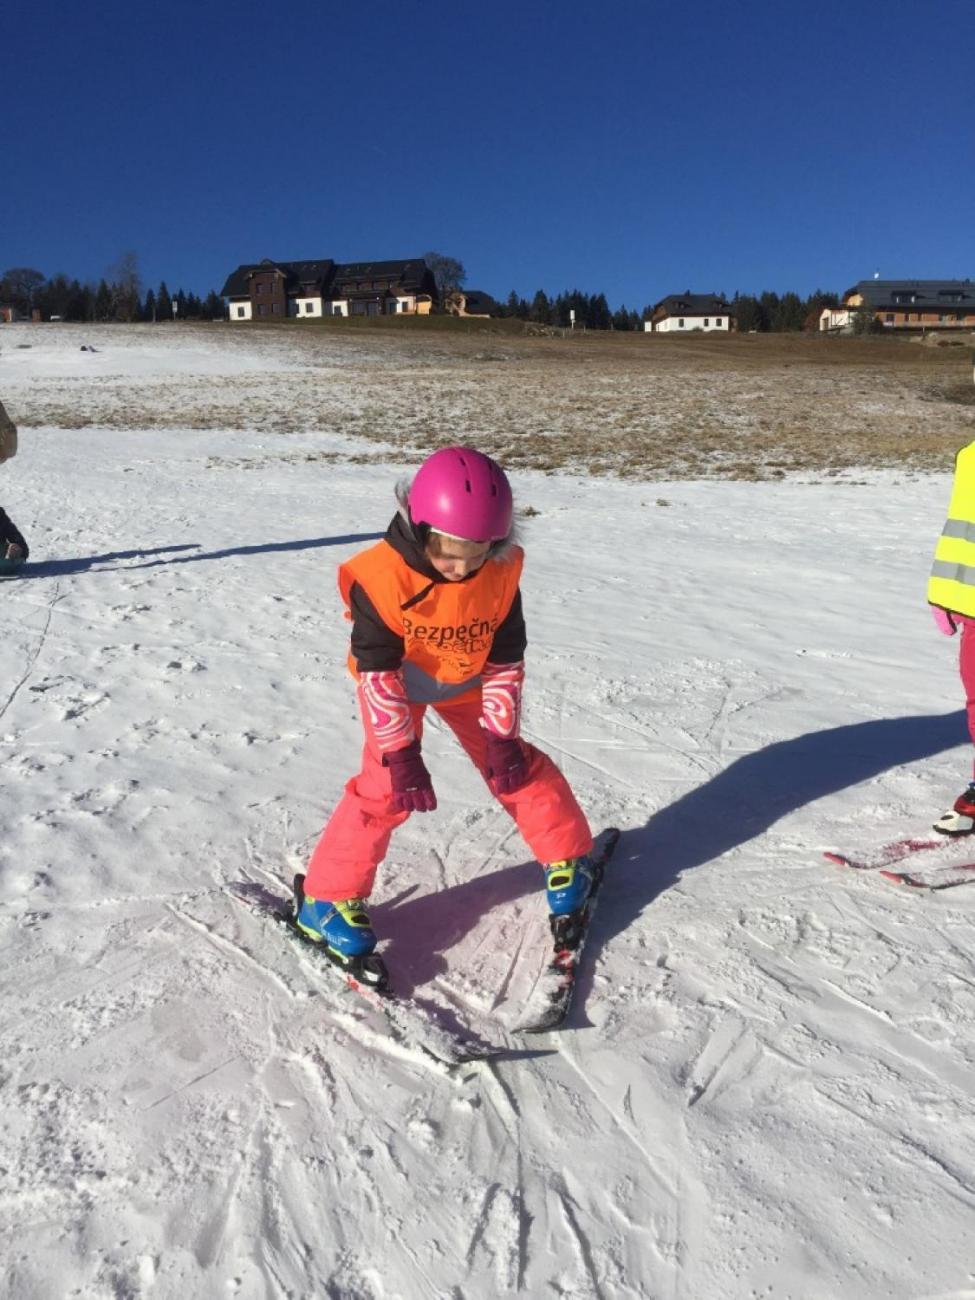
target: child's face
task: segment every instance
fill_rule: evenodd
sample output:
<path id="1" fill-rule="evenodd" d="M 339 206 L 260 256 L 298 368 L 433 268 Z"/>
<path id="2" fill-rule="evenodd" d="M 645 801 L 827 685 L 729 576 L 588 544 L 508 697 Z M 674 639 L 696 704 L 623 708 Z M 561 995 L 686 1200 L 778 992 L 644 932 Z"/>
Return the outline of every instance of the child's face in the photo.
<path id="1" fill-rule="evenodd" d="M 427 543 L 426 553 L 432 565 L 439 573 L 450 581 L 460 581 L 481 567 L 490 553 L 490 543 L 465 541 L 448 537 L 432 531 Z"/>

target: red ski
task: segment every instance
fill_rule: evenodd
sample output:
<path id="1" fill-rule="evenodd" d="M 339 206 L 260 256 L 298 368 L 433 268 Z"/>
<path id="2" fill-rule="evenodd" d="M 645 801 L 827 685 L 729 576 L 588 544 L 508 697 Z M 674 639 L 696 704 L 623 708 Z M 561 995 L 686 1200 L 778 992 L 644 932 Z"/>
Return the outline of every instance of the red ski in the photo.
<path id="1" fill-rule="evenodd" d="M 935 839 L 926 839 L 905 838 L 888 843 L 868 857 L 857 859 L 835 851 L 824 851 L 823 855 L 828 861 L 848 869 L 859 870 L 880 870 L 913 855 L 951 847 L 952 841 L 949 837 L 942 836 Z"/>
<path id="2" fill-rule="evenodd" d="M 939 874 L 932 879 L 926 879 L 905 871 L 895 871 L 887 869 L 880 869 L 878 874 L 890 883 L 933 892 L 949 889 L 967 884 L 975 884 L 975 863 L 962 863 L 940 868 Z M 950 873 L 962 873 L 964 872 L 973 873 L 968 875 L 952 875 L 950 879 L 941 879 L 942 875 L 946 876 Z"/>

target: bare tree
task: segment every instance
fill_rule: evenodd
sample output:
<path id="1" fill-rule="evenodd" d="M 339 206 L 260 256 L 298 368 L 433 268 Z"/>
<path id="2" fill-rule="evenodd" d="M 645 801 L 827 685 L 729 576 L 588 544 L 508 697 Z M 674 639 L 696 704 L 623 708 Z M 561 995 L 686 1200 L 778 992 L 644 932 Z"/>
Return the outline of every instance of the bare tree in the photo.
<path id="1" fill-rule="evenodd" d="M 129 322 L 139 319 L 141 307 L 141 278 L 139 273 L 138 256 L 133 250 L 126 250 L 109 270 L 107 277 L 111 284 L 114 300 L 114 314 L 116 320 Z"/>
<path id="2" fill-rule="evenodd" d="M 423 259 L 433 274 L 440 303 L 443 304 L 450 293 L 460 288 L 466 279 L 466 270 L 459 260 L 438 252 L 430 251 L 425 254 Z"/>
<path id="3" fill-rule="evenodd" d="M 22 312 L 29 315 L 33 309 L 35 297 L 45 281 L 44 273 L 30 267 L 17 267 L 6 270 L 0 278 L 0 299 L 6 298 Z"/>

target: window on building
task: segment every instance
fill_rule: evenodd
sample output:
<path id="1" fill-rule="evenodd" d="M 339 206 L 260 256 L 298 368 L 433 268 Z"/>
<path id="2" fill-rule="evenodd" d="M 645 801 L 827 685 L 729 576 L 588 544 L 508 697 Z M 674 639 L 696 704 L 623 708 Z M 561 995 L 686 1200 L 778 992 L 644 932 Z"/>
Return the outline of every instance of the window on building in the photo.
<path id="1" fill-rule="evenodd" d="M 310 301 L 306 301 L 304 305 L 304 309 L 307 314 L 313 312 L 313 305 Z"/>
<path id="2" fill-rule="evenodd" d="M 718 317 L 715 322 L 717 328 L 721 328 L 723 325 L 723 318 Z"/>
<path id="3" fill-rule="evenodd" d="M 257 309 L 259 315 L 264 316 L 267 314 L 267 308 L 266 304 L 261 303 L 263 304 L 259 304 Z"/>
<path id="4" fill-rule="evenodd" d="M 706 328 L 710 326 L 710 318 L 704 318 L 704 325 Z"/>
<path id="5" fill-rule="evenodd" d="M 685 322 L 684 318 L 679 318 L 678 323 L 679 328 L 684 328 Z"/>
<path id="6" fill-rule="evenodd" d="M 265 289 L 265 285 L 261 282 L 257 282 L 255 286 L 255 293 L 263 293 Z"/>
<path id="7" fill-rule="evenodd" d="M 276 314 L 280 314 L 280 303 L 275 301 L 272 305 L 272 312 Z"/>
<path id="8" fill-rule="evenodd" d="M 893 323 L 895 319 L 894 313 L 885 313 L 885 323 Z"/>
<path id="9" fill-rule="evenodd" d="M 238 306 L 236 310 L 237 312 L 237 316 L 241 318 L 245 316 L 245 308 L 242 306 Z"/>

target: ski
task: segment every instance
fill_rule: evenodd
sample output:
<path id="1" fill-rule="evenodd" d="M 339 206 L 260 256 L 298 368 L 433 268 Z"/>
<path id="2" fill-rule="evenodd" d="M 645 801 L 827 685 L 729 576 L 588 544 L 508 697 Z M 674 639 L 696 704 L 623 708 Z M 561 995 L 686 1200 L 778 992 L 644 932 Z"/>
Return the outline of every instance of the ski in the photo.
<path id="1" fill-rule="evenodd" d="M 951 847 L 952 840 L 944 835 L 936 839 L 925 839 L 907 838 L 896 840 L 884 845 L 869 856 L 857 859 L 835 851 L 824 851 L 823 855 L 828 861 L 845 868 L 855 870 L 880 870 L 913 855 Z"/>
<path id="2" fill-rule="evenodd" d="M 583 907 L 567 916 L 549 918 L 553 941 L 550 959 L 530 994 L 525 1012 L 514 1028 L 517 1033 L 538 1034 L 555 1030 L 563 1024 L 571 1008 L 579 965 L 607 865 L 619 841 L 621 832 L 616 828 L 610 828 L 603 833 L 590 856 L 595 869 L 592 889 Z"/>
<path id="3" fill-rule="evenodd" d="M 309 937 L 294 922 L 294 906 L 256 881 L 242 881 L 231 885 L 231 893 L 247 907 L 275 921 L 310 954 L 314 952 L 316 969 L 327 972 L 337 986 L 343 985 L 353 991 L 379 1013 L 392 1040 L 405 1049 L 417 1049 L 448 1068 L 491 1059 L 506 1053 L 509 1049 L 456 1031 L 439 1020 L 435 1005 L 395 996 L 387 968 L 381 957 L 373 953 L 364 958 L 343 962 Z"/>
<path id="4" fill-rule="evenodd" d="M 949 889 L 968 884 L 975 884 L 975 863 L 961 863 L 943 868 L 943 875 L 947 877 L 950 872 L 968 872 L 973 874 L 965 875 L 953 875 L 949 878 L 942 878 L 941 873 L 932 879 L 927 879 L 906 871 L 897 871 L 881 868 L 878 873 L 881 877 L 893 884 L 933 892 Z"/>

